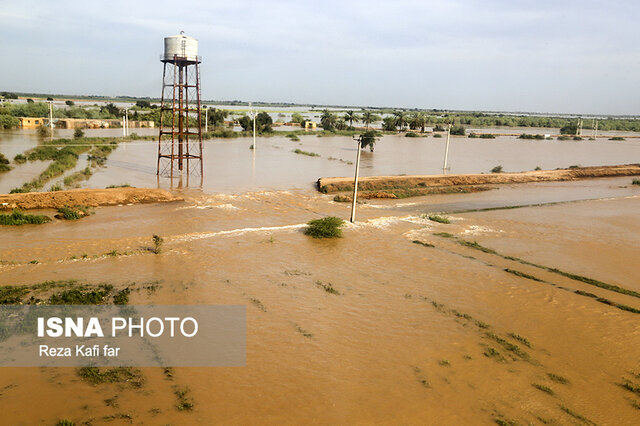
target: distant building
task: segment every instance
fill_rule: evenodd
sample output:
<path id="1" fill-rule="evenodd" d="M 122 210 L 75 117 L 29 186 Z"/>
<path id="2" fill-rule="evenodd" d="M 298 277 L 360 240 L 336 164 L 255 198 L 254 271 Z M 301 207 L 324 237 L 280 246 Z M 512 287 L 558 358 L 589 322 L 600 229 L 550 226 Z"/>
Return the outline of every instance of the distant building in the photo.
<path id="1" fill-rule="evenodd" d="M 30 129 L 34 129 L 42 125 L 48 124 L 48 120 L 47 118 L 39 117 L 41 118 L 35 117 L 17 117 L 20 122 L 20 126 L 21 128 Z"/>

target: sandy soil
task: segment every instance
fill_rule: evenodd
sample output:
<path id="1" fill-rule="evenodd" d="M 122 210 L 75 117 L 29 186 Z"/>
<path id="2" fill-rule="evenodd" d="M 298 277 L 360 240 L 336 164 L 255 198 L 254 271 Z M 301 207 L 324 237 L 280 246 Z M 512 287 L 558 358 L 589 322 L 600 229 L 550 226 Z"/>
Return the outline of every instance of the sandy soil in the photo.
<path id="1" fill-rule="evenodd" d="M 0 194 L 0 208 L 9 209 L 19 208 L 24 209 L 34 209 L 57 208 L 65 206 L 81 205 L 94 207 L 114 205 L 179 201 L 183 198 L 172 195 L 169 191 L 151 188 L 128 188 L 96 189 L 79 189 L 50 192 L 37 192 L 13 194 Z"/>
<path id="2" fill-rule="evenodd" d="M 454 186 L 526 183 L 533 182 L 564 181 L 593 178 L 640 175 L 640 165 L 635 164 L 627 165 L 586 167 L 578 168 L 508 173 L 444 175 L 385 176 L 366 177 L 360 178 L 358 188 L 364 191 L 416 188 Z M 317 182 L 318 189 L 325 193 L 330 193 L 353 190 L 353 177 L 336 177 L 332 178 L 320 178 Z"/>

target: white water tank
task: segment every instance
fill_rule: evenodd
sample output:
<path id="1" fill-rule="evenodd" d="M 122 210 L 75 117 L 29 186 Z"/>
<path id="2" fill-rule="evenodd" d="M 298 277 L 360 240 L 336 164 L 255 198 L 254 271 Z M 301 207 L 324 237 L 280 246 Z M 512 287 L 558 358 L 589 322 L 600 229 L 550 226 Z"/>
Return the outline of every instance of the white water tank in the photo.
<path id="1" fill-rule="evenodd" d="M 175 56 L 178 60 L 197 61 L 198 59 L 198 40 L 194 38 L 185 35 L 181 33 L 181 34 L 164 38 L 164 60 L 173 60 Z"/>

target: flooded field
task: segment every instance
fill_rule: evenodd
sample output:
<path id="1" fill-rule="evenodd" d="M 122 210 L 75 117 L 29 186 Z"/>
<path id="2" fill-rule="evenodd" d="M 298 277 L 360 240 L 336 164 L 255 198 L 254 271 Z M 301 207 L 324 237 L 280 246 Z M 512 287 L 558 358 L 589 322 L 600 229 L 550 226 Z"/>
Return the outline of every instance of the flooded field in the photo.
<path id="1" fill-rule="evenodd" d="M 132 287 L 131 304 L 247 304 L 247 366 L 238 368 L 141 368 L 139 383 L 86 383 L 72 368 L 3 369 L 0 379 L 0 407 L 4 421 L 13 424 L 53 424 L 64 417 L 75 422 L 153 424 L 245 424 L 249 423 L 288 424 L 491 424 L 497 421 L 524 424 L 637 424 L 640 396 L 624 383 L 640 384 L 640 297 L 640 272 L 633 262 L 640 254 L 638 215 L 640 188 L 629 177 L 505 186 L 487 192 L 420 197 L 403 200 L 370 200 L 358 207 L 358 223 L 345 225 L 344 238 L 328 241 L 311 239 L 302 232 L 307 221 L 328 215 L 348 218 L 349 206 L 312 190 L 318 176 L 351 176 L 356 145 L 349 138 L 302 136 L 300 144 L 282 137 L 260 138 L 255 153 L 248 149 L 251 139 L 217 140 L 206 143 L 204 183 L 173 190 L 186 200 L 172 203 L 96 208 L 93 215 L 75 222 L 57 220 L 45 225 L 0 228 L 0 285 L 34 284 L 48 280 L 76 279 L 90 284 L 109 283 L 119 289 Z M 524 141 L 502 137 L 492 140 L 452 138 L 450 154 L 451 173 L 485 172 L 499 163 L 508 171 L 638 162 L 640 141 Z M 364 175 L 438 173 L 442 165 L 444 139 L 384 136 L 373 153 L 362 153 Z M 136 186 L 172 186 L 154 175 L 154 142 L 122 143 L 83 186 L 99 187 L 126 182 Z M 148 250 L 153 233 L 165 238 L 164 252 L 155 255 Z M 423 215 L 438 212 L 449 217 L 451 224 L 433 222 Z M 181 390 L 193 404 L 193 410 L 177 409 Z M 310 158 L 290 152 L 297 148 L 322 155 Z M 4 134 L 1 148 L 19 144 Z M 492 211 L 470 210 L 526 206 Z M 35 411 L 33 400 L 44 402 Z"/>
<path id="2" fill-rule="evenodd" d="M 301 136 L 298 143 L 280 135 L 267 138 L 258 138 L 255 152 L 249 149 L 253 142 L 251 138 L 205 140 L 204 151 L 205 174 L 203 179 L 190 177 L 189 187 L 201 189 L 205 193 L 221 192 L 234 193 L 256 190 L 311 189 L 319 177 L 352 176 L 356 152 L 356 143 L 351 138 L 342 136 L 331 137 Z M 450 174 L 488 172 L 499 164 L 507 172 L 532 170 L 538 167 L 545 169 L 565 168 L 572 166 L 609 165 L 635 163 L 640 160 L 640 138 L 621 141 L 598 140 L 594 141 L 520 140 L 513 137 L 498 137 L 494 139 L 472 139 L 452 136 L 449 152 Z M 361 176 L 412 174 L 441 174 L 446 138 L 408 138 L 403 136 L 387 135 L 377 142 L 374 152 L 362 151 Z M 121 144 L 108 158 L 106 168 L 98 169 L 89 180 L 80 184 L 85 187 L 104 187 L 109 185 L 126 183 L 140 187 L 172 187 L 168 180 L 157 180 L 156 171 L 157 141 L 132 141 Z M 13 133 L 1 135 L 0 150 L 9 158 L 36 145 L 37 139 L 33 133 Z M 20 172 L 20 179 L 36 176 L 42 169 L 28 163 L 16 166 L 15 171 L 0 176 L 0 192 L 7 192 L 18 184 L 16 174 Z M 117 136 L 117 129 L 87 131 L 87 136 Z M 295 149 L 317 153 L 320 157 L 311 157 L 294 153 Z M 155 129 L 136 129 L 141 135 L 154 134 Z M 81 157 L 78 168 L 86 166 L 86 155 Z M 179 180 L 174 180 L 173 187 L 180 185 Z M 60 130 L 60 136 L 71 137 L 65 133 Z M 181 185 L 187 186 L 186 176 Z"/>

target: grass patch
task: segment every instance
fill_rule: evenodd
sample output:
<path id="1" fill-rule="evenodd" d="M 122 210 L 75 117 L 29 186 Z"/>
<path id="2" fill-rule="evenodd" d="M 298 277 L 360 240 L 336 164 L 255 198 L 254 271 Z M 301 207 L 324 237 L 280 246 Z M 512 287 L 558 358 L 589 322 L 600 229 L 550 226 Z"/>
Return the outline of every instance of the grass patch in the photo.
<path id="1" fill-rule="evenodd" d="M 7 172 L 13 169 L 12 168 L 10 165 L 10 162 L 1 152 L 0 155 L 0 172 Z"/>
<path id="2" fill-rule="evenodd" d="M 632 185 L 639 185 L 640 187 L 640 179 L 633 179 L 632 181 Z"/>
<path id="3" fill-rule="evenodd" d="M 545 282 L 545 281 L 534 276 L 515 270 L 509 268 L 505 268 L 504 271 L 520 277 L 532 280 L 538 282 Z"/>
<path id="4" fill-rule="evenodd" d="M 113 298 L 113 304 L 118 305 L 124 305 L 128 304 L 129 300 L 129 295 L 132 291 L 128 288 L 126 288 L 116 293 Z"/>
<path id="5" fill-rule="evenodd" d="M 438 365 L 443 366 L 450 366 L 450 362 L 448 360 L 444 359 L 438 361 Z"/>
<path id="6" fill-rule="evenodd" d="M 625 139 L 625 138 L 620 136 L 616 136 L 611 138 L 608 140 L 615 141 L 624 141 Z"/>
<path id="7" fill-rule="evenodd" d="M 419 135 L 413 132 L 407 132 L 405 135 L 405 137 L 415 138 L 420 137 Z"/>
<path id="8" fill-rule="evenodd" d="M 550 395 L 554 395 L 555 394 L 553 390 L 550 388 L 544 385 L 534 383 L 532 386 L 537 389 Z"/>
<path id="9" fill-rule="evenodd" d="M 94 385 L 109 383 L 126 383 L 135 388 L 140 388 L 144 383 L 144 378 L 140 370 L 134 369 L 130 367 L 98 368 L 99 367 L 82 367 L 77 370 L 77 374 L 83 380 Z"/>
<path id="10" fill-rule="evenodd" d="M 518 346 L 509 342 L 493 333 L 489 332 L 485 332 L 485 336 L 493 340 L 498 343 L 506 350 L 515 354 L 521 358 L 527 360 L 529 359 L 529 355 L 525 352 Z"/>
<path id="11" fill-rule="evenodd" d="M 90 290 L 74 289 L 66 290 L 60 293 L 52 295 L 49 299 L 49 303 L 53 305 L 95 305 L 106 304 L 107 298 L 113 290 L 113 286 L 109 285 L 102 285 L 96 290 Z"/>
<path id="12" fill-rule="evenodd" d="M 492 249 L 483 246 L 478 243 L 456 238 L 458 244 L 478 250 L 487 253 L 496 255 L 505 259 L 514 261 L 548 271 L 565 277 L 570 279 L 618 293 L 628 295 L 633 297 L 640 298 L 640 293 L 624 288 L 587 277 L 563 271 L 559 269 L 533 263 L 516 257 L 503 255 Z M 524 273 L 506 268 L 505 271 L 519 276 L 541 282 L 545 281 Z M 450 238 L 455 238 L 452 234 L 438 233 L 434 235 Z M 622 305 L 624 310 L 635 311 L 639 310 Z"/>
<path id="13" fill-rule="evenodd" d="M 266 308 L 259 299 L 252 297 L 249 298 L 249 299 L 256 307 L 264 312 L 268 312 Z"/>
<path id="14" fill-rule="evenodd" d="M 492 347 L 488 347 L 483 353 L 485 357 L 491 358 L 499 362 L 503 362 L 507 360 L 501 355 L 499 351 Z"/>
<path id="15" fill-rule="evenodd" d="M 428 219 L 432 221 L 444 224 L 448 224 L 452 223 L 449 221 L 451 220 L 446 217 L 441 216 L 437 215 L 428 215 Z"/>
<path id="16" fill-rule="evenodd" d="M 481 321 L 477 320 L 474 321 L 475 325 L 482 329 L 486 329 L 490 328 L 490 325 Z"/>
<path id="17" fill-rule="evenodd" d="M 22 164 L 26 163 L 27 159 L 27 158 L 25 155 L 21 154 L 16 154 L 18 155 L 14 156 L 14 162 L 17 164 Z"/>
<path id="18" fill-rule="evenodd" d="M 73 186 L 78 187 L 77 182 L 88 179 L 93 173 L 90 168 L 91 167 L 86 167 L 84 170 L 77 172 L 65 177 L 63 180 L 64 185 L 67 187 Z"/>
<path id="19" fill-rule="evenodd" d="M 474 241 L 473 242 L 461 239 L 458 239 L 457 242 L 461 245 L 467 247 L 484 252 L 485 253 L 492 254 L 496 254 L 498 253 L 494 250 L 483 246 Z"/>
<path id="20" fill-rule="evenodd" d="M 116 185 L 115 184 L 107 186 L 105 189 L 122 188 L 126 188 L 131 187 L 131 185 L 127 183 L 122 184 Z"/>
<path id="21" fill-rule="evenodd" d="M 296 330 L 305 337 L 310 338 L 314 337 L 313 336 L 313 334 L 309 332 L 308 332 L 300 327 L 301 326 L 296 326 Z"/>
<path id="22" fill-rule="evenodd" d="M 432 235 L 445 238 L 455 238 L 455 236 L 453 234 L 445 232 L 439 232 Z"/>
<path id="23" fill-rule="evenodd" d="M 72 207 L 66 206 L 58 208 L 58 214 L 54 216 L 59 219 L 70 220 L 77 220 L 90 215 L 90 209 L 85 206 L 76 206 Z"/>
<path id="24" fill-rule="evenodd" d="M 573 411 L 567 407 L 563 405 L 559 405 L 560 409 L 572 417 L 585 423 L 590 425 L 594 425 L 596 424 L 587 418 Z"/>
<path id="25" fill-rule="evenodd" d="M 300 141 L 300 138 L 295 134 L 287 134 L 286 137 L 287 137 L 292 141 Z"/>
<path id="26" fill-rule="evenodd" d="M 520 135 L 519 134 L 518 139 L 533 140 L 533 139 L 538 140 L 543 140 L 545 139 L 544 135 L 538 134 L 532 135 L 534 134 L 526 134 L 524 133 Z"/>
<path id="27" fill-rule="evenodd" d="M 348 196 L 342 195 L 336 195 L 335 197 L 334 195 L 333 201 L 338 202 L 351 202 L 352 200 L 352 198 Z"/>
<path id="28" fill-rule="evenodd" d="M 154 245 L 152 249 L 152 252 L 156 254 L 160 254 L 162 249 L 162 246 L 164 242 L 163 238 L 159 236 L 154 234 L 152 237 L 152 241 Z"/>
<path id="29" fill-rule="evenodd" d="M 320 157 L 320 154 L 313 152 L 304 151 L 299 149 L 294 149 L 296 150 L 291 151 L 297 154 L 313 157 Z"/>
<path id="30" fill-rule="evenodd" d="M 548 378 L 557 383 L 564 384 L 569 384 L 570 382 L 568 379 L 562 376 L 553 373 L 548 373 Z"/>
<path id="31" fill-rule="evenodd" d="M 179 388 L 175 389 L 174 393 L 177 398 L 177 402 L 175 406 L 178 411 L 192 411 L 194 407 L 194 403 L 188 396 L 190 390 L 186 387 L 181 389 Z"/>
<path id="32" fill-rule="evenodd" d="M 337 238 L 342 237 L 342 231 L 341 226 L 345 223 L 342 219 L 330 216 L 325 218 L 312 220 L 308 222 L 308 225 L 304 232 L 305 234 L 317 239 L 326 238 Z"/>
<path id="33" fill-rule="evenodd" d="M 55 192 L 60 191 L 64 188 L 58 183 L 53 185 L 49 188 L 49 192 Z"/>
<path id="34" fill-rule="evenodd" d="M 333 287 L 331 283 L 326 284 L 320 281 L 316 281 L 314 284 L 320 288 L 322 288 L 325 292 L 336 295 L 340 295 L 340 292 Z"/>
<path id="35" fill-rule="evenodd" d="M 15 226 L 19 226 L 27 224 L 41 224 L 46 223 L 51 221 L 51 218 L 45 215 L 37 215 L 25 214 L 18 210 L 13 210 L 12 214 L 0 214 L 0 225 Z"/>
<path id="36" fill-rule="evenodd" d="M 512 332 L 513 333 L 509 333 L 508 336 L 530 348 L 532 348 L 532 345 L 530 341 L 524 337 Z"/>
<path id="37" fill-rule="evenodd" d="M 640 385 L 634 383 L 628 380 L 625 380 L 625 382 L 619 385 L 626 390 L 639 396 L 640 396 Z"/>
<path id="38" fill-rule="evenodd" d="M 435 247 L 434 245 L 429 243 L 423 242 L 419 240 L 413 240 L 412 242 L 415 244 L 421 245 L 427 247 L 431 247 L 431 248 Z"/>

